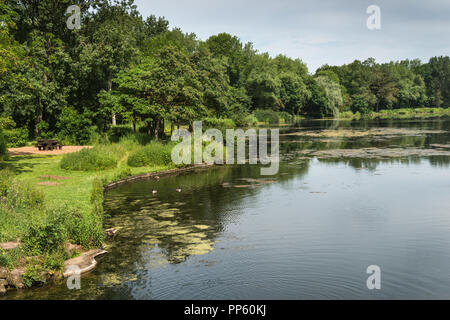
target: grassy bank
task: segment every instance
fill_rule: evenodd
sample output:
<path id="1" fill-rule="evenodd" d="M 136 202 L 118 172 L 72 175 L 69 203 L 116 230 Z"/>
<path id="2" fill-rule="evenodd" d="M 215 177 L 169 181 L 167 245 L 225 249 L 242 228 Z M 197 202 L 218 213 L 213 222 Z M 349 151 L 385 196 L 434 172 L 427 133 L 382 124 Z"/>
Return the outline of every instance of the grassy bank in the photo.
<path id="1" fill-rule="evenodd" d="M 0 178 L 0 242 L 20 242 L 20 247 L 8 251 L 0 249 L 0 267 L 9 269 L 20 268 L 25 271 L 23 275 L 23 286 L 30 286 L 47 281 L 49 275 L 60 275 L 65 261 L 81 252 L 71 252 L 66 249 L 70 243 L 86 249 L 101 246 L 104 239 L 103 222 L 103 185 L 129 176 L 175 168 L 175 165 L 167 161 L 167 156 L 171 150 L 171 145 L 154 144 L 143 146 L 130 139 L 124 138 L 120 143 L 96 146 L 92 149 L 85 149 L 79 152 L 60 156 L 48 156 L 38 155 L 13 157 L 1 163 Z M 128 161 L 129 157 L 141 161 Z"/>
<path id="2" fill-rule="evenodd" d="M 403 109 L 383 110 L 376 112 L 371 112 L 367 114 L 363 115 L 358 112 L 354 113 L 350 111 L 341 113 L 340 115 L 340 119 L 358 119 L 362 118 L 375 119 L 420 119 L 438 117 L 446 116 L 450 116 L 450 108 L 417 108 L 413 109 L 409 108 L 401 108 Z"/>

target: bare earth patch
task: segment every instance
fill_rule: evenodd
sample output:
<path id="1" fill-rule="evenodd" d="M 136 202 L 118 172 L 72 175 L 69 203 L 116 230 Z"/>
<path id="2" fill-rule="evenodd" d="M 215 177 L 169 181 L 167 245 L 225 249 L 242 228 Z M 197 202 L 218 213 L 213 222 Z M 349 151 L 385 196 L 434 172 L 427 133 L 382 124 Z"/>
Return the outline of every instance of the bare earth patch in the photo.
<path id="1" fill-rule="evenodd" d="M 61 185 L 61 183 L 49 181 L 43 181 L 45 182 L 41 182 L 37 183 L 37 185 L 44 186 L 56 186 Z"/>
<path id="2" fill-rule="evenodd" d="M 57 155 L 71 153 L 79 151 L 85 148 L 92 148 L 92 146 L 64 146 L 63 145 L 62 150 L 52 150 L 40 151 L 35 147 L 32 146 L 28 147 L 12 148 L 8 149 L 8 151 L 10 156 L 34 155 Z"/>
<path id="3" fill-rule="evenodd" d="M 47 179 L 59 180 L 63 180 L 70 179 L 70 177 L 57 176 L 49 175 L 44 175 L 40 176 L 40 178 Z"/>

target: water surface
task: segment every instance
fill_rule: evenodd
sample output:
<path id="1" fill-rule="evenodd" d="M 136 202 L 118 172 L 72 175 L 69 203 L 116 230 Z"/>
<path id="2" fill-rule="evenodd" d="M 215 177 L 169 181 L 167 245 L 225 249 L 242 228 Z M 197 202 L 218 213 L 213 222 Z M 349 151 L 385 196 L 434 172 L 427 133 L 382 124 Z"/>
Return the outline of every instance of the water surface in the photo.
<path id="1" fill-rule="evenodd" d="M 120 228 L 119 234 L 94 272 L 82 278 L 82 290 L 70 291 L 62 284 L 9 293 L 7 299 L 321 299 L 450 299 L 450 156 L 446 155 L 450 141 L 450 122 L 446 120 L 404 120 L 400 121 L 355 121 L 351 122 L 321 121 L 304 122 L 281 129 L 282 139 L 281 147 L 282 159 L 278 176 L 262 177 L 258 166 L 224 166 L 192 173 L 124 185 L 105 194 L 106 226 Z M 382 290 L 368 290 L 366 286 L 366 267 L 377 264 L 382 270 Z M 376 155 L 369 158 L 356 153 L 346 157 L 318 157 L 313 154 L 318 150 L 362 150 L 368 148 Z M 320 136 L 312 134 L 340 130 L 363 132 L 379 128 L 391 130 L 391 134 L 367 135 L 327 134 Z M 420 150 L 420 156 L 408 155 L 412 151 Z M 378 151 L 395 150 L 389 156 Z M 183 188 L 181 193 L 174 192 L 177 187 Z M 158 189 L 157 195 L 152 195 L 152 189 Z M 409 151 L 405 155 L 397 150 Z"/>

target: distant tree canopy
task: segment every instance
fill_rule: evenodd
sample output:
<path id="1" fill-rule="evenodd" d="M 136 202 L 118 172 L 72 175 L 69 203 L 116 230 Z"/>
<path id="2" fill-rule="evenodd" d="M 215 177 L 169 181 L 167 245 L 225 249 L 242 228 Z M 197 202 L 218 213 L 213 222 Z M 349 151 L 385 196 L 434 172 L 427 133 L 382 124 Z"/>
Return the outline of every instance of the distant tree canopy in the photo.
<path id="1" fill-rule="evenodd" d="M 212 36 L 204 41 L 199 40 L 195 34 L 185 34 L 179 28 L 169 29 L 169 22 L 162 17 L 151 16 L 145 19 L 138 12 L 133 0 L 68 0 L 22 1 L 4 0 L 0 4 L 0 117 L 12 119 L 18 128 L 26 128 L 30 138 L 61 133 L 74 136 L 76 141 L 84 141 L 89 134 L 86 127 L 92 127 L 100 133 L 106 132 L 114 124 L 136 123 L 145 124 L 147 133 L 157 138 L 162 135 L 165 121 L 170 121 L 174 125 L 190 125 L 193 120 L 209 117 L 243 119 L 256 110 L 282 111 L 294 115 L 313 117 L 337 117 L 339 112 L 351 110 L 363 113 L 385 109 L 423 107 L 450 107 L 450 60 L 448 56 L 431 58 L 428 63 L 412 60 L 378 64 L 371 58 L 341 66 L 323 65 L 313 76 L 302 61 L 281 55 L 274 57 L 256 51 L 251 43 L 243 43 L 235 36 L 225 33 Z M 75 4 L 81 8 L 81 30 L 69 30 L 66 25 L 68 7 Z M 77 122 L 81 127 L 77 133 Z"/>

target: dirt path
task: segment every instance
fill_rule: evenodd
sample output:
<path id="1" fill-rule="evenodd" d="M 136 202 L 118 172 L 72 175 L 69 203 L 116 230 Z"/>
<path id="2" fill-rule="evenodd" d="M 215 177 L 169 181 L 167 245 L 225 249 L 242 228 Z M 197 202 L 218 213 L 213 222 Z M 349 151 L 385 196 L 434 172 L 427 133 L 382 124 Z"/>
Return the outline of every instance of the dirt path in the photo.
<path id="1" fill-rule="evenodd" d="M 12 148 L 8 149 L 9 155 L 11 156 L 32 155 L 55 155 L 71 153 L 79 151 L 85 148 L 93 148 L 90 146 L 63 146 L 61 150 L 43 151 L 39 151 L 38 148 L 34 147 L 30 147 Z"/>

